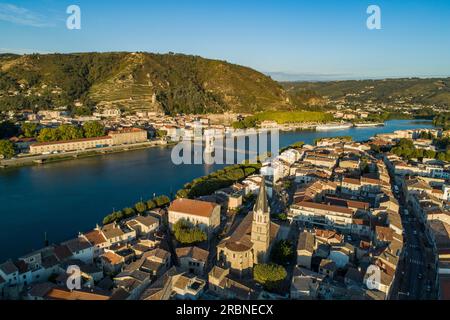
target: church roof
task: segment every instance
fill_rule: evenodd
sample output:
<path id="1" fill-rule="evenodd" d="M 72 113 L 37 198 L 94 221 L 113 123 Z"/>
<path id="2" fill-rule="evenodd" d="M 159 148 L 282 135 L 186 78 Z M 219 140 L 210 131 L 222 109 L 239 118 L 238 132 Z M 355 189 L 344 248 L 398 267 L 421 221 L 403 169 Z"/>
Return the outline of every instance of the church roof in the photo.
<path id="1" fill-rule="evenodd" d="M 265 212 L 263 213 L 269 212 L 269 206 L 268 202 L 266 189 L 265 184 L 265 178 L 263 177 L 262 181 L 261 179 L 261 184 L 259 194 L 254 208 L 254 212 Z"/>
<path id="2" fill-rule="evenodd" d="M 230 237 L 223 240 L 219 243 L 218 247 L 225 247 L 231 251 L 240 252 L 250 250 L 253 246 L 251 239 L 251 232 L 254 212 L 250 212 L 242 221 Z M 273 222 L 270 222 L 270 240 L 271 242 L 275 240 L 279 231 L 280 227 L 279 225 Z"/>

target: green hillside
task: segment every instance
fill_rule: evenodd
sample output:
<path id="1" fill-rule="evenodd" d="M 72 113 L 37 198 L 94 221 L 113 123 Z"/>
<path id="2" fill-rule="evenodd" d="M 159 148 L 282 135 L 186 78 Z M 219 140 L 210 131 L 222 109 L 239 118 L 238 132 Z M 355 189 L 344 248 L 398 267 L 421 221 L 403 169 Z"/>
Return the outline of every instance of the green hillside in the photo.
<path id="1" fill-rule="evenodd" d="M 116 53 L 99 53 L 28 55 L 0 55 L 0 110 L 59 107 L 68 105 L 73 107 L 75 101 L 82 101 L 85 105 L 78 108 L 80 112 L 87 112 L 95 105 L 107 107 L 119 107 L 126 111 L 144 110 L 163 111 L 169 114 L 184 113 L 220 113 L 226 111 L 243 112 L 247 113 L 270 110 L 295 110 L 282 86 L 268 77 L 254 70 L 222 61 L 204 59 L 200 57 L 176 54 L 126 53 Z"/>

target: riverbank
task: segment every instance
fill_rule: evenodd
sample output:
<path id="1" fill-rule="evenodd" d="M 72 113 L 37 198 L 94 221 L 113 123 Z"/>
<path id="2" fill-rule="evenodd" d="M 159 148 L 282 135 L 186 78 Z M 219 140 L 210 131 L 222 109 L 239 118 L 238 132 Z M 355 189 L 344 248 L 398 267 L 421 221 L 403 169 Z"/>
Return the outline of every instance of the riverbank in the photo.
<path id="1" fill-rule="evenodd" d="M 39 165 L 85 158 L 100 156 L 125 152 L 130 151 L 141 150 L 156 147 L 171 147 L 176 143 L 169 143 L 165 141 L 151 141 L 147 142 L 127 145 L 116 146 L 101 148 L 70 152 L 55 154 L 45 155 L 29 156 L 25 157 L 0 161 L 0 169 L 13 168 L 35 165 Z"/>

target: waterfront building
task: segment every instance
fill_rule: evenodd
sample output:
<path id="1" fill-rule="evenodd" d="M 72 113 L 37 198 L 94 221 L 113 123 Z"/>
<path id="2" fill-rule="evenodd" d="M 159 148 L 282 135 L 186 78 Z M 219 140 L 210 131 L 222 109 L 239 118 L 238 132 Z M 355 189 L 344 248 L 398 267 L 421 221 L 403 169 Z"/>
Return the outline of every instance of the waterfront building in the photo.
<path id="1" fill-rule="evenodd" d="M 44 143 L 38 143 L 30 145 L 30 154 L 48 154 L 56 152 L 63 152 L 78 151 L 90 149 L 94 149 L 98 147 L 110 146 L 114 143 L 110 136 L 103 136 L 105 137 L 91 138 L 79 139 L 67 141 L 48 142 Z"/>
<path id="2" fill-rule="evenodd" d="M 110 131 L 107 135 L 111 137 L 113 146 L 114 145 L 120 145 L 129 144 L 140 143 L 148 141 L 148 135 L 147 131 L 142 129 L 136 128 L 125 128 L 115 131 Z"/>
<path id="3" fill-rule="evenodd" d="M 187 199 L 177 199 L 171 203 L 168 212 L 169 225 L 172 230 L 174 225 L 180 220 L 184 220 L 195 226 L 199 227 L 209 235 L 211 235 L 220 226 L 220 216 L 221 206 L 211 202 Z"/>
<path id="4" fill-rule="evenodd" d="M 130 242 L 136 238 L 136 232 L 137 231 L 128 229 L 123 229 L 115 222 L 113 222 L 113 223 L 105 225 L 104 226 L 100 228 L 100 230 L 105 237 L 109 242 L 112 245 L 118 245 L 128 243 Z"/>
<path id="5" fill-rule="evenodd" d="M 73 260 L 74 259 L 79 260 L 84 262 L 87 263 L 92 263 L 94 256 L 94 246 L 88 241 L 84 238 L 83 237 L 79 237 L 65 242 L 60 245 L 65 246 L 69 249 Z"/>
<path id="6" fill-rule="evenodd" d="M 145 236 L 150 234 L 157 230 L 159 228 L 160 222 L 156 217 L 150 216 L 139 216 L 127 221 L 125 224 L 131 229 L 136 231 L 137 236 Z"/>
<path id="7" fill-rule="evenodd" d="M 43 143 L 37 143 L 30 145 L 30 154 L 48 154 L 58 152 L 64 152 L 88 150 L 102 147 L 141 143 L 148 141 L 147 131 L 136 128 L 126 128 L 116 131 L 110 131 L 107 136 L 100 137 L 79 139 L 66 141 L 47 142 Z"/>
<path id="8" fill-rule="evenodd" d="M 93 253 L 93 257 L 96 258 L 100 256 L 110 245 L 110 243 L 103 234 L 100 230 L 96 229 L 93 230 L 84 234 L 82 234 L 78 237 L 82 237 L 88 241 L 94 246 Z"/>

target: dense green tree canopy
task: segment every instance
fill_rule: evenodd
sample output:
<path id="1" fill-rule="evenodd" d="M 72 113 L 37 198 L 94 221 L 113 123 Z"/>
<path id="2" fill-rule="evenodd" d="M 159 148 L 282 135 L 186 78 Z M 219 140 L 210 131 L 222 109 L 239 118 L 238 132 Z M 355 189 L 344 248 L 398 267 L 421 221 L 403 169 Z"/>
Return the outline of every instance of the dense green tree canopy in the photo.
<path id="1" fill-rule="evenodd" d="M 185 244 L 193 244 L 208 240 L 206 233 L 196 226 L 194 226 L 185 220 L 181 219 L 173 226 L 173 230 L 175 237 L 180 243 Z"/>
<path id="2" fill-rule="evenodd" d="M 271 290 L 276 289 L 287 276 L 287 272 L 283 266 L 274 264 L 259 264 L 254 267 L 253 274 L 254 280 L 264 286 L 267 290 Z"/>
<path id="3" fill-rule="evenodd" d="M 14 156 L 15 155 L 15 151 L 13 143 L 12 143 L 8 140 L 0 140 L 0 155 L 7 159 L 8 159 Z"/>
<path id="4" fill-rule="evenodd" d="M 293 245 L 290 241 L 284 240 L 283 240 L 276 242 L 272 249 L 271 253 L 271 257 L 272 261 L 278 264 L 282 265 L 286 265 L 292 261 L 295 254 L 294 247 L 293 249 Z"/>
<path id="5" fill-rule="evenodd" d="M 195 179 L 190 183 L 186 184 L 183 189 L 179 190 L 177 193 L 177 198 L 193 198 L 210 194 L 219 189 L 231 186 L 232 184 L 258 172 L 261 166 L 260 164 L 244 164 L 242 165 L 233 165 L 217 171 L 209 175 Z"/>
<path id="6" fill-rule="evenodd" d="M 88 138 L 100 137 L 105 135 L 105 128 L 100 122 L 96 121 L 90 121 L 92 122 L 87 122 L 83 124 L 84 135 L 87 139 Z"/>
<path id="7" fill-rule="evenodd" d="M 143 202 L 139 202 L 135 204 L 135 208 L 137 212 L 141 214 L 147 210 L 147 205 Z"/>
<path id="8" fill-rule="evenodd" d="M 37 132 L 38 125 L 35 123 L 23 123 L 21 127 L 21 131 L 24 137 L 28 138 L 32 138 L 36 136 Z"/>

